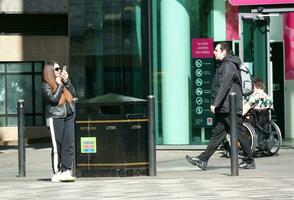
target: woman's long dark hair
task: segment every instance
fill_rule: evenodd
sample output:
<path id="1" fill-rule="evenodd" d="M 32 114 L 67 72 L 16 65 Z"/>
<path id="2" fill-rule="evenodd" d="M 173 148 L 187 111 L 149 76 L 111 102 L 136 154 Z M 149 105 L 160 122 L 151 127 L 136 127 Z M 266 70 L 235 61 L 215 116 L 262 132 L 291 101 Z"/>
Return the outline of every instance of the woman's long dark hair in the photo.
<path id="1" fill-rule="evenodd" d="M 43 71 L 43 80 L 49 84 L 49 85 L 52 89 L 52 91 L 54 91 L 56 90 L 58 86 L 56 82 L 56 78 L 54 70 L 54 64 L 57 63 L 53 61 L 49 61 L 45 63 Z M 66 102 L 71 103 L 73 99 L 73 97 L 69 91 L 65 88 L 64 88 L 60 99 L 58 105 L 62 105 Z"/>

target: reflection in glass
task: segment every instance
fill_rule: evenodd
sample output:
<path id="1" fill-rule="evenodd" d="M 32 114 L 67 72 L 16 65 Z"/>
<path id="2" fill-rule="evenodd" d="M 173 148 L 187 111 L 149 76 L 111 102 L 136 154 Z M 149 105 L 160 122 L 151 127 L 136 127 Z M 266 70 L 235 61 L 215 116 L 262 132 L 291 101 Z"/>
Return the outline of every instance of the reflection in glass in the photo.
<path id="1" fill-rule="evenodd" d="M 5 114 L 5 79 L 4 75 L 0 75 L 0 114 Z"/>
<path id="2" fill-rule="evenodd" d="M 0 64 L 0 73 L 4 73 L 5 71 L 5 64 Z"/>
<path id="3" fill-rule="evenodd" d="M 162 126 L 163 122 L 167 119 L 163 119 L 163 105 L 167 103 L 170 99 L 163 98 L 163 89 L 164 85 L 168 86 L 173 81 L 178 81 L 178 78 L 173 78 L 167 83 L 163 82 L 163 78 L 167 76 L 165 68 L 169 66 L 163 66 L 162 62 L 164 57 L 165 56 L 161 54 L 163 49 L 169 44 L 163 42 L 163 38 L 176 34 L 172 31 L 165 35 L 161 38 L 162 33 L 162 29 L 166 24 L 162 17 L 163 10 L 166 9 L 160 4 L 164 1 L 152 1 L 154 10 L 152 12 L 152 25 L 153 23 L 152 39 L 153 63 L 152 63 L 154 74 L 153 84 L 154 89 L 155 99 L 155 115 L 157 119 L 156 128 L 157 143 L 159 144 L 163 142 L 163 135 L 164 135 Z M 212 28 L 214 23 L 212 19 L 214 2 L 219 1 L 195 0 L 188 0 L 186 1 L 175 1 L 182 5 L 186 5 L 185 8 L 189 16 L 190 40 L 193 38 L 205 38 L 214 37 L 214 31 L 219 31 Z M 200 138 L 200 134 L 202 133 L 200 128 L 192 128 L 192 138 Z M 182 25 L 174 27 L 175 22 L 168 19 L 172 17 L 169 17 L 168 14 L 166 19 L 174 29 L 182 29 L 185 24 L 182 20 Z M 180 50 L 183 46 L 178 47 L 180 48 L 172 49 L 167 49 L 172 52 L 176 52 Z M 172 14 L 177 16 L 179 13 L 171 13 L 169 9 L 168 11 Z M 167 5 L 174 1 L 167 2 Z M 192 56 L 188 54 L 188 59 Z M 183 40 L 188 38 L 182 38 Z M 168 59 L 173 59 L 169 57 Z M 191 107 L 188 108 L 191 110 Z"/>
<path id="4" fill-rule="evenodd" d="M 35 97 L 34 95 L 35 101 L 35 112 L 38 113 L 43 113 L 43 96 L 41 91 L 42 77 L 41 75 L 35 75 L 35 84 L 34 82 L 35 90 Z"/>
<path id="5" fill-rule="evenodd" d="M 25 111 L 27 113 L 32 113 L 32 76 L 30 75 L 7 75 L 7 86 L 10 90 L 7 90 L 7 100 L 8 114 L 15 114 L 17 113 L 16 106 L 19 99 L 24 99 Z"/>
<path id="6" fill-rule="evenodd" d="M 142 56 L 141 49 L 142 44 L 141 17 L 141 0 L 115 1 L 104 0 L 98 1 L 92 1 L 76 0 L 71 4 L 70 27 L 70 49 L 70 58 L 72 77 L 73 83 L 76 87 L 79 99 L 86 99 L 109 93 L 114 93 L 141 98 L 146 98 L 144 87 L 146 74 L 144 76 L 144 71 L 142 65 Z"/>
<path id="7" fill-rule="evenodd" d="M 27 63 L 21 62 L 23 63 L 8 63 L 6 64 L 7 68 L 7 72 L 32 72 L 32 63 Z"/>
<path id="8" fill-rule="evenodd" d="M 16 126 L 17 124 L 17 117 L 8 117 L 7 121 L 8 119 L 7 124 L 9 126 Z"/>
<path id="9" fill-rule="evenodd" d="M 33 117 L 31 116 L 25 116 L 25 126 L 32 126 L 33 124 Z"/>
<path id="10" fill-rule="evenodd" d="M 38 126 L 42 126 L 46 123 L 45 122 L 44 116 L 35 116 L 35 125 Z"/>
<path id="11" fill-rule="evenodd" d="M 202 0 L 198 0 L 195 2 L 190 1 L 190 16 L 191 24 L 190 22 L 191 37 L 194 38 L 202 38 L 213 37 L 213 35 L 212 31 L 216 31 L 211 28 L 212 24 L 210 20 L 211 16 L 210 17 L 213 7 L 213 1 Z"/>
<path id="12" fill-rule="evenodd" d="M 27 124 L 31 126 L 36 125 L 40 126 L 45 124 L 43 118 L 44 118 L 43 99 L 41 92 L 43 62 L 20 62 L 14 63 L 10 62 L 0 63 L 0 112 L 1 120 L 0 126 L 17 126 L 17 103 L 19 99 L 24 99 L 25 103 L 25 112 L 26 116 Z M 10 117 L 7 121 L 5 120 L 8 115 Z"/>
<path id="13" fill-rule="evenodd" d="M 34 63 L 35 69 L 34 68 L 35 72 L 42 72 L 43 68 L 43 65 L 45 65 L 41 62 L 36 62 Z"/>

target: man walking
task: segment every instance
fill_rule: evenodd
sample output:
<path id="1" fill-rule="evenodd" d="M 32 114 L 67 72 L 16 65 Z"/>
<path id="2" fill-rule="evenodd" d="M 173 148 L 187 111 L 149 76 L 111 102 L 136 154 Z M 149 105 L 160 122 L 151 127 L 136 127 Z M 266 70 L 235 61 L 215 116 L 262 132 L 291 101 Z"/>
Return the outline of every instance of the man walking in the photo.
<path id="1" fill-rule="evenodd" d="M 255 169 L 255 164 L 252 153 L 250 149 L 250 141 L 245 137 L 242 122 L 242 98 L 241 79 L 240 74 L 239 67 L 241 63 L 240 59 L 231 51 L 228 43 L 222 42 L 217 44 L 214 51 L 214 55 L 217 61 L 219 61 L 213 81 L 212 86 L 212 91 L 211 104 L 210 108 L 211 112 L 215 114 L 215 126 L 212 130 L 212 135 L 205 151 L 198 156 L 191 156 L 187 155 L 186 158 L 190 163 L 197 166 L 203 170 L 207 168 L 208 161 L 215 151 L 216 151 L 227 134 L 230 133 L 230 121 L 231 121 L 229 113 L 229 95 L 231 92 L 235 92 L 237 97 L 236 110 L 237 108 L 237 128 L 239 140 L 245 154 L 243 161 L 239 165 L 240 168 L 249 169 Z"/>

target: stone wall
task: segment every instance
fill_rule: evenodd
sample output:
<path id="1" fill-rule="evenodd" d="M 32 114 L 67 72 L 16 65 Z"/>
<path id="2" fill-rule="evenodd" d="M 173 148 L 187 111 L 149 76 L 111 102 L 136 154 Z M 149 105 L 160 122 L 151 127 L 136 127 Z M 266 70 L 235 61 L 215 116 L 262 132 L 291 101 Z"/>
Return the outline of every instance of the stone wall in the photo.
<path id="1" fill-rule="evenodd" d="M 57 61 L 61 65 L 68 65 L 68 50 L 69 42 L 67 36 L 30 36 L 4 35 L 0 37 L 0 62 L 5 62 L 10 61 L 14 62 L 21 61 L 38 61 L 53 60 Z"/>

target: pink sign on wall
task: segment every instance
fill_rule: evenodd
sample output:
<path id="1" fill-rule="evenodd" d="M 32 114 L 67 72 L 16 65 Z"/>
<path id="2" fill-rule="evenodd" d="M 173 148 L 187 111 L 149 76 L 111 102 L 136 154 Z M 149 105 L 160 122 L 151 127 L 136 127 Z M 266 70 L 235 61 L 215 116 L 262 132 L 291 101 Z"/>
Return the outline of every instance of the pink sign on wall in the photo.
<path id="1" fill-rule="evenodd" d="M 284 14 L 284 31 L 285 57 L 285 76 L 286 80 L 294 80 L 294 37 L 294 13 L 286 13 L 288 14 Z"/>
<path id="2" fill-rule="evenodd" d="M 289 4 L 294 3 L 294 0 L 229 0 L 230 3 L 235 6 L 250 5 L 262 5 L 279 4 Z"/>
<path id="3" fill-rule="evenodd" d="M 213 39 L 211 38 L 198 38 L 196 39 L 192 39 L 192 58 L 212 58 L 213 56 L 213 50 L 214 48 L 213 43 Z"/>
<path id="4" fill-rule="evenodd" d="M 238 22 L 238 18 L 239 8 L 238 6 L 234 6 L 232 5 L 228 2 L 226 2 L 226 40 L 239 40 Z"/>

